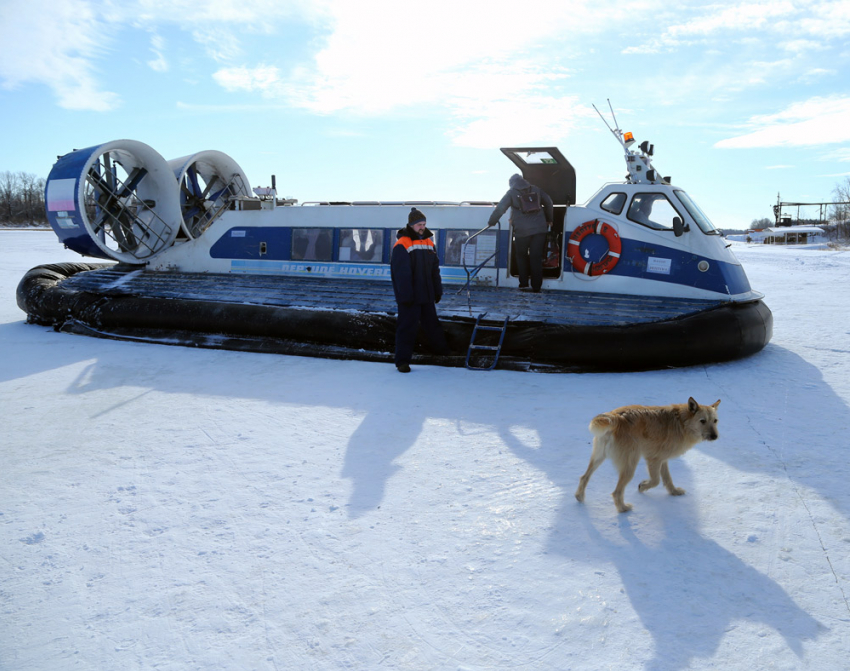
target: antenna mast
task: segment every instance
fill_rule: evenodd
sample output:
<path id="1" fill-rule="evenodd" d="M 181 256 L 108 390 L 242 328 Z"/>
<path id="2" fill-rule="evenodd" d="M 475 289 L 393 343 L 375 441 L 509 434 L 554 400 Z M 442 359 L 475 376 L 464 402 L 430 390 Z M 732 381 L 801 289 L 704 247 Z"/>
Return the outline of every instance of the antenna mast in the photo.
<path id="1" fill-rule="evenodd" d="M 656 183 L 669 184 L 669 178 L 660 178 L 651 164 L 651 158 L 654 152 L 654 146 L 645 141 L 639 145 L 639 152 L 633 151 L 628 148 L 636 142 L 631 132 L 624 133 L 620 128 L 610 99 L 606 99 L 614 122 L 613 129 L 595 105 L 591 105 L 623 148 L 628 171 L 627 183 Z"/>
<path id="2" fill-rule="evenodd" d="M 609 99 L 606 99 L 609 105 L 614 122 L 616 128 L 612 128 L 610 125 L 598 109 L 594 103 L 592 105 L 594 109 L 608 128 L 609 130 L 623 147 L 628 154 L 628 149 L 626 144 L 623 139 L 623 134 L 619 127 L 612 107 Z"/>

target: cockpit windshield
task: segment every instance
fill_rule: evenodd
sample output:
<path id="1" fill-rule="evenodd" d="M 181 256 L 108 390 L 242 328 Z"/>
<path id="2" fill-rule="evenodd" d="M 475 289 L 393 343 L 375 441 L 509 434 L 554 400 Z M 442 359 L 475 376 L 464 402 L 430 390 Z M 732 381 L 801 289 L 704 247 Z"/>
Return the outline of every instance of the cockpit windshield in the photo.
<path id="1" fill-rule="evenodd" d="M 690 197 L 685 191 L 676 189 L 675 194 L 702 231 L 707 234 L 720 234 L 709 219 L 694 201 Z"/>

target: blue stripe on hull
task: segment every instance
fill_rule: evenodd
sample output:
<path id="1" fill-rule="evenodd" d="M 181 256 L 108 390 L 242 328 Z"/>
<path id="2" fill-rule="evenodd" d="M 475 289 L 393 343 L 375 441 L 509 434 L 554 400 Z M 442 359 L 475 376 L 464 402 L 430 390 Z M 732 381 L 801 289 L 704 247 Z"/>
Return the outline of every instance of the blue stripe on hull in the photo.
<path id="1" fill-rule="evenodd" d="M 231 263 L 230 272 L 255 275 L 276 275 L 296 277 L 310 277 L 346 279 L 391 280 L 391 271 L 389 265 L 379 264 L 365 264 L 313 261 L 282 261 L 233 259 Z M 441 267 L 441 277 L 444 282 L 452 283 L 467 282 L 467 273 L 461 269 Z"/>
<path id="2" fill-rule="evenodd" d="M 750 285 L 742 266 L 705 257 L 659 245 L 623 238 L 621 255 L 618 264 L 611 270 L 610 275 L 666 282 L 724 294 L 736 295 L 751 291 Z M 708 264 L 707 271 L 701 271 L 698 266 L 702 260 Z M 568 271 L 570 266 L 568 257 L 566 261 Z"/>
<path id="3" fill-rule="evenodd" d="M 290 261 L 291 229 L 284 227 L 238 227 L 228 231 L 210 248 L 210 257 L 220 259 L 231 259 L 231 272 L 344 278 L 389 279 L 389 264 L 354 264 L 336 261 Z M 726 295 L 746 294 L 752 290 L 742 267 L 738 264 L 713 259 L 665 246 L 623 238 L 621 257 L 610 275 L 665 282 Z M 467 277 L 464 269 L 442 265 L 441 273 L 446 282 L 465 282 Z M 571 272 L 569 249 L 565 249 L 564 272 Z M 499 265 L 503 269 L 507 263 L 507 254 L 500 254 Z M 703 260 L 708 264 L 707 270 L 701 271 L 698 266 Z M 265 253 L 260 257 L 260 242 L 265 242 Z M 505 239 L 499 247 L 506 250 Z"/>

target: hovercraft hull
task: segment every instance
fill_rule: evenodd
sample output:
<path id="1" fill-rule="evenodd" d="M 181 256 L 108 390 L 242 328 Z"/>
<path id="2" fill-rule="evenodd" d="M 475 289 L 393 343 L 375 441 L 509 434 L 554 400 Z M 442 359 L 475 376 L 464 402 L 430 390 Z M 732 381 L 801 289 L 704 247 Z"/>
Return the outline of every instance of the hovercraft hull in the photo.
<path id="1" fill-rule="evenodd" d="M 76 263 L 37 266 L 27 273 L 18 286 L 17 301 L 32 322 L 54 326 L 57 330 L 99 337 L 223 349 L 392 362 L 394 346 L 396 305 L 389 282 L 348 283 L 330 279 L 147 271 L 137 268 Z M 699 365 L 736 359 L 760 351 L 772 337 L 772 313 L 762 301 L 737 302 L 576 292 L 523 293 L 514 288 L 478 287 L 471 292 L 453 290 L 447 292 L 437 309 L 453 354 L 446 356 L 431 355 L 424 343 L 418 343 L 414 362 L 463 367 L 477 318 L 488 325 L 507 325 L 498 368 L 560 372 L 621 372 Z"/>

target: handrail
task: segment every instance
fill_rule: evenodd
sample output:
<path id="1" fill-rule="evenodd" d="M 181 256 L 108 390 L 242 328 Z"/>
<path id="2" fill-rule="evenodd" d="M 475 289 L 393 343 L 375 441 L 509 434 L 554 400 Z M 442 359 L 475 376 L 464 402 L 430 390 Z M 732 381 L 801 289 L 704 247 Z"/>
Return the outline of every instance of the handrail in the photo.
<path id="1" fill-rule="evenodd" d="M 477 206 L 482 206 L 493 207 L 498 203 L 487 201 L 446 201 L 424 200 L 405 200 L 401 201 L 303 201 L 300 206 L 348 206 L 353 207 L 376 206 L 387 207 L 410 206 L 435 207 L 448 206 L 452 207 Z"/>
<path id="2" fill-rule="evenodd" d="M 471 315 L 472 314 L 471 305 L 471 294 L 469 290 L 471 281 L 486 265 L 492 259 L 498 255 L 498 234 L 496 249 L 492 254 L 470 271 L 466 263 L 466 251 L 467 245 L 479 235 L 484 232 L 493 228 L 488 225 L 474 233 L 465 240 L 461 248 L 461 255 L 463 263 L 463 268 L 467 275 L 466 283 L 455 293 L 458 295 L 465 289 L 467 290 L 468 306 Z M 499 280 L 498 263 L 496 266 L 496 286 L 499 286 Z M 498 231 L 501 232 L 501 221 L 498 222 Z"/>

